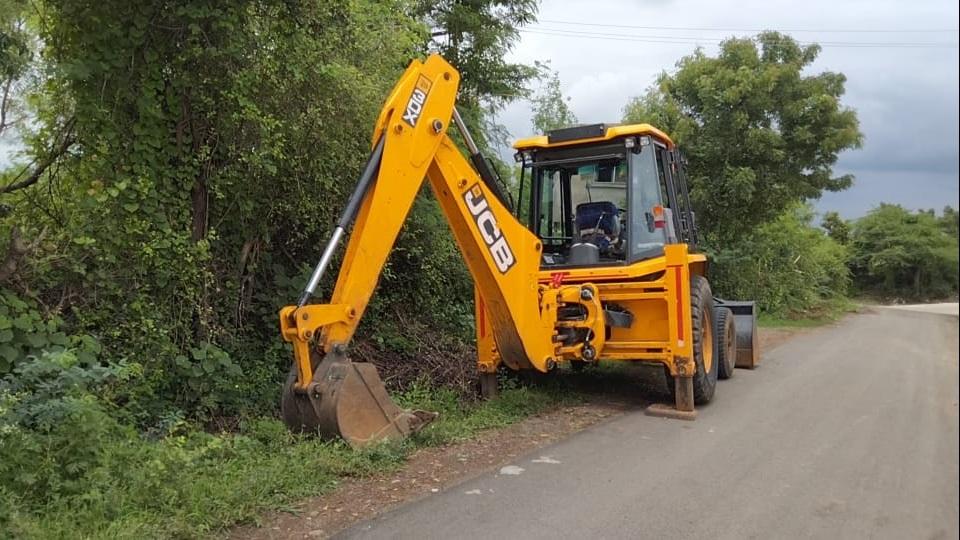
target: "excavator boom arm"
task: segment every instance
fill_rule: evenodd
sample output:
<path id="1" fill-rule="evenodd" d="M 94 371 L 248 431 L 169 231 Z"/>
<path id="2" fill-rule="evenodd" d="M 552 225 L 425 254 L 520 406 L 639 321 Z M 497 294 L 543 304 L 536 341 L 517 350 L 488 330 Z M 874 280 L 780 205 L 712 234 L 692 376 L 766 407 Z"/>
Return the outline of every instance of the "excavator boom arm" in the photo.
<path id="1" fill-rule="evenodd" d="M 328 420 L 302 419 L 314 409 L 319 417 L 325 416 L 320 403 L 341 387 L 323 378 L 346 377 L 344 370 L 332 370 L 322 364 L 345 361 L 345 351 L 376 287 L 381 271 L 425 178 L 427 178 L 462 253 L 484 304 L 499 355 L 514 365 L 532 366 L 546 372 L 555 360 L 555 303 L 545 302 L 537 277 L 542 246 L 539 239 L 514 217 L 500 199 L 491 182 L 485 182 L 446 133 L 452 120 L 459 120 L 454 109 L 460 74 L 441 57 L 433 54 L 425 62 L 413 61 L 388 97 L 375 127 L 372 153 L 356 191 L 298 305 L 284 307 L 280 313 L 282 336 L 294 346 L 295 380 L 290 380 L 291 399 L 311 399 L 312 407 L 299 406 L 289 422 L 312 428 Z M 354 224 L 329 304 L 308 304 L 335 247 L 352 220 Z M 381 410 L 387 397 L 377 388 L 372 399 Z M 379 380 L 365 385 L 383 388 Z M 343 433 L 342 427 L 325 431 Z M 464 139 L 471 140 L 464 129 Z"/>

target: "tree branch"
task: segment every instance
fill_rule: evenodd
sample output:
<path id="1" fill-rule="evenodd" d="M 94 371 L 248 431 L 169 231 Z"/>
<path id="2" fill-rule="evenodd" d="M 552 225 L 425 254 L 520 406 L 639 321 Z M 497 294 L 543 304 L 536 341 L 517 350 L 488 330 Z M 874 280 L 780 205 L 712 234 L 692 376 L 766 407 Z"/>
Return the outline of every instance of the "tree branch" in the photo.
<path id="1" fill-rule="evenodd" d="M 4 83 L 2 99 L 0 102 L 0 135 L 1 137 L 8 126 L 7 121 L 7 115 L 10 102 L 10 90 L 14 79 L 10 76 Z"/>
<path id="2" fill-rule="evenodd" d="M 71 146 L 76 142 L 76 138 L 71 133 L 75 119 L 71 118 L 65 126 L 65 131 L 63 139 L 60 144 L 42 161 L 36 165 L 31 173 L 24 180 L 19 180 L 23 173 L 19 174 L 11 183 L 4 187 L 0 188 L 0 194 L 4 194 L 23 189 L 28 187 L 38 182 L 45 172 L 62 156 L 67 153 Z"/>

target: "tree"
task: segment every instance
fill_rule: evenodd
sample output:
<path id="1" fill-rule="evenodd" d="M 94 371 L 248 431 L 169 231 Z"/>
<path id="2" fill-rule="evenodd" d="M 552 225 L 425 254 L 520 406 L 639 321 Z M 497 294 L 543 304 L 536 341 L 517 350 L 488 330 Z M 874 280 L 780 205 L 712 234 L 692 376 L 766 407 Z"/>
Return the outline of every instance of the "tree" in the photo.
<path id="1" fill-rule="evenodd" d="M 569 97 L 564 97 L 561 90 L 559 76 L 555 71 L 550 70 L 548 65 L 543 65 L 544 75 L 543 74 L 544 83 L 532 99 L 532 124 L 535 130 L 542 133 L 555 129 L 576 124 L 577 118 L 570 109 L 568 105 Z"/>
<path id="2" fill-rule="evenodd" d="M 956 239 L 956 238 L 960 237 L 960 214 L 951 206 L 944 207 L 942 215 L 940 219 L 941 228 L 951 236 Z"/>
<path id="3" fill-rule="evenodd" d="M 539 74 L 535 67 L 507 61 L 508 53 L 519 38 L 518 28 L 535 21 L 538 5 L 538 0 L 418 0 L 413 12 L 431 27 L 434 38 L 431 45 L 461 73 L 461 87 L 457 105 L 465 120 L 475 132 L 475 137 L 482 148 L 487 148 L 491 142 L 505 142 L 507 132 L 492 120 L 493 114 L 512 101 L 529 95 L 528 84 Z"/>
<path id="4" fill-rule="evenodd" d="M 657 87 L 628 104 L 623 117 L 630 122 L 654 120 L 673 135 L 690 160 L 690 186 L 708 242 L 715 245 L 734 242 L 759 225 L 777 218 L 790 204 L 819 197 L 822 192 L 842 190 L 852 185 L 851 175 L 834 175 L 832 168 L 840 151 L 859 147 L 862 139 L 855 112 L 841 104 L 845 79 L 841 73 L 805 74 L 821 49 L 816 45 L 801 46 L 789 36 L 767 31 L 752 39 L 731 38 L 722 43 L 717 57 L 709 57 L 701 49 L 681 59 L 674 74 L 662 73 Z"/>
<path id="5" fill-rule="evenodd" d="M 924 211 L 911 212 L 898 205 L 882 204 L 865 216 L 855 221 L 851 231 L 852 269 L 856 286 L 861 290 L 868 293 L 902 298 L 923 299 L 956 295 L 958 286 L 958 243 L 956 238 L 944 231 L 938 218 Z"/>
<path id="6" fill-rule="evenodd" d="M 846 245 L 849 241 L 850 227 L 849 223 L 841 218 L 836 211 L 829 211 L 824 214 L 821 225 L 827 233 L 829 237 L 833 239 L 842 245 Z"/>
<path id="7" fill-rule="evenodd" d="M 28 70 L 32 55 L 29 33 L 25 30 L 24 4 L 23 0 L 0 0 L 0 139 L 23 118 L 18 114 L 16 97 L 20 81 Z"/>

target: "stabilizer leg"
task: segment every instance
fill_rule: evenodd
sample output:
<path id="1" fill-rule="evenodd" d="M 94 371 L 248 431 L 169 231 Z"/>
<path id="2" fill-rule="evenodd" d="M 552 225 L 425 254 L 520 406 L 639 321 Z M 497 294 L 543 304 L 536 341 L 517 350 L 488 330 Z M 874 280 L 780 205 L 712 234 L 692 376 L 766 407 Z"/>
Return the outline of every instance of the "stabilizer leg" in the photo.
<path id="1" fill-rule="evenodd" d="M 645 415 L 672 418 L 686 420 L 695 420 L 697 413 L 694 406 L 693 378 L 688 376 L 677 376 L 673 378 L 675 401 L 675 407 L 662 403 L 656 403 L 649 406 L 645 409 Z"/>
<path id="2" fill-rule="evenodd" d="M 496 373 L 480 373 L 479 378 L 480 394 L 482 399 L 487 400 L 496 398 L 499 394 L 498 382 Z"/>
<path id="3" fill-rule="evenodd" d="M 675 403 L 677 411 L 684 412 L 694 412 L 694 402 L 693 377 L 674 377 L 675 391 Z"/>

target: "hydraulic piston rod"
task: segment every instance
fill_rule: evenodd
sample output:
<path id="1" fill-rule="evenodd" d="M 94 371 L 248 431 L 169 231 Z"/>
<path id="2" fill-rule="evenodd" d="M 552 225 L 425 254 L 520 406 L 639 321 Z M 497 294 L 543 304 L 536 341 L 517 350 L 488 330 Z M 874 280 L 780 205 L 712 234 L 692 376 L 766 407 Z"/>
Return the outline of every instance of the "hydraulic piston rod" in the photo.
<path id="1" fill-rule="evenodd" d="M 377 174 L 383 153 L 385 137 L 381 137 L 374 148 L 366 164 L 359 180 L 329 240 L 325 247 L 320 259 L 313 272 L 298 301 L 297 308 L 305 305 L 313 295 L 329 264 L 335 251 L 348 227 L 354 219 L 361 203 L 367 192 L 373 184 Z"/>

